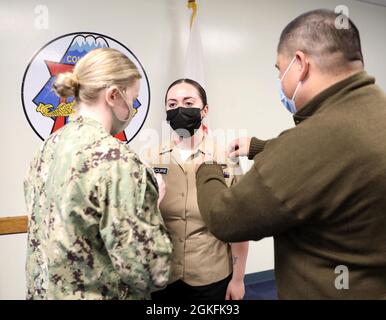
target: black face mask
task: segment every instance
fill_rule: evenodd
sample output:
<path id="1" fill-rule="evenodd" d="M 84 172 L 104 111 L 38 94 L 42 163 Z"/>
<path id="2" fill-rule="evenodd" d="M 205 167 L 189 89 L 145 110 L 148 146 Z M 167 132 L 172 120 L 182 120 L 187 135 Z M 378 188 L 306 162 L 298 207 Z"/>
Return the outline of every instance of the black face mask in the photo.
<path id="1" fill-rule="evenodd" d="M 167 111 L 167 121 L 169 121 L 172 128 L 180 136 L 186 138 L 194 135 L 195 131 L 201 126 L 201 108 L 191 108 L 177 107 L 179 108 L 172 109 Z"/>

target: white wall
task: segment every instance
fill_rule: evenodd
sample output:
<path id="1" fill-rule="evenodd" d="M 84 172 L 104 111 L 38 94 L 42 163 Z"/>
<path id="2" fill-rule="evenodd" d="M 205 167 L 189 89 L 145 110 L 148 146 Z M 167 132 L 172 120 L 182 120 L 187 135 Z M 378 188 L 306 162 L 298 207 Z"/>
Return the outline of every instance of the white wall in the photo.
<path id="1" fill-rule="evenodd" d="M 27 123 L 21 105 L 21 82 L 26 67 L 34 52 L 51 40 L 61 35 L 72 32 L 89 31 L 105 34 L 119 40 L 135 53 L 147 72 L 151 89 L 151 107 L 144 128 L 160 129 L 160 119 L 164 119 L 163 100 L 165 90 L 170 83 L 181 75 L 188 34 L 188 13 L 184 0 L 158 0 L 86 1 L 46 1 L 49 11 L 50 24 L 47 30 L 34 29 L 35 7 L 43 1 L 22 0 L 18 1 L 2 0 L 0 4 L 0 41 L 2 48 L 0 55 L 0 117 L 1 121 L 0 130 L 1 153 L 0 166 L 0 217 L 25 214 L 25 209 L 22 188 L 22 181 L 29 162 L 41 142 Z M 250 134 L 264 139 L 275 136 L 283 130 L 293 125 L 291 117 L 280 104 L 276 86 L 277 73 L 274 68 L 278 38 L 283 26 L 302 12 L 321 7 L 333 9 L 340 4 L 348 5 L 350 15 L 361 32 L 363 49 L 367 71 L 376 77 L 379 84 L 386 90 L 385 32 L 386 28 L 386 8 L 356 1 L 340 0 L 293 0 L 289 1 L 277 0 L 264 1 L 252 0 L 201 0 L 199 12 L 205 61 L 206 81 L 210 107 L 210 120 L 213 129 L 222 128 L 245 129 Z M 0 299 L 23 299 L 24 293 L 25 235 L 0 237 Z M 273 268 L 273 239 L 265 239 L 257 243 L 252 242 L 247 267 L 249 273 Z M 137 150 L 141 145 L 137 136 L 130 145 Z"/>

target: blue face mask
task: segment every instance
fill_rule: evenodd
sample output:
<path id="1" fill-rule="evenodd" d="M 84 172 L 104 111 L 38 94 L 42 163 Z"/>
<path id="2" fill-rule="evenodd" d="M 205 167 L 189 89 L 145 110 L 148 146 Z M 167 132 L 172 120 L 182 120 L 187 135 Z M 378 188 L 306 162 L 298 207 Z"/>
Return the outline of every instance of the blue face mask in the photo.
<path id="1" fill-rule="evenodd" d="M 300 80 L 291 99 L 288 98 L 285 94 L 283 88 L 282 82 L 285 76 L 288 72 L 293 64 L 296 60 L 296 57 L 294 57 L 287 68 L 283 75 L 281 79 L 278 79 L 278 83 L 280 98 L 281 101 L 287 110 L 293 114 L 295 114 L 297 111 L 295 103 L 295 98 L 299 88 L 300 88 L 301 82 Z"/>

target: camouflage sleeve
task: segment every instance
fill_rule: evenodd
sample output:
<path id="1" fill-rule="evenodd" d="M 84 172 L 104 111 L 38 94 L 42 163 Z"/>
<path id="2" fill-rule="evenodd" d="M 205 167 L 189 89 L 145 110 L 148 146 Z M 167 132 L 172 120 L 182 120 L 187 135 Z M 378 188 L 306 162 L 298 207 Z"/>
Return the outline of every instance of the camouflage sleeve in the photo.
<path id="1" fill-rule="evenodd" d="M 103 213 L 100 223 L 100 232 L 113 265 L 123 282 L 127 283 L 134 291 L 145 295 L 152 291 L 165 287 L 169 277 L 171 259 L 172 245 L 157 205 L 158 193 L 155 180 L 152 175 L 138 159 L 129 156 L 127 160 L 122 159 L 113 165 L 105 180 L 105 187 L 102 196 L 104 207 Z"/>
<path id="2" fill-rule="evenodd" d="M 31 211 L 32 201 L 33 196 L 31 188 L 30 175 L 30 168 L 25 177 L 23 182 L 23 186 L 25 202 L 27 209 L 27 211 L 28 215 Z"/>
<path id="3" fill-rule="evenodd" d="M 35 196 L 32 181 L 34 181 L 35 170 L 33 170 L 37 167 L 38 159 L 38 155 L 36 155 L 33 159 L 29 166 L 24 179 L 23 183 L 25 202 L 27 209 L 28 216 L 32 211 Z"/>

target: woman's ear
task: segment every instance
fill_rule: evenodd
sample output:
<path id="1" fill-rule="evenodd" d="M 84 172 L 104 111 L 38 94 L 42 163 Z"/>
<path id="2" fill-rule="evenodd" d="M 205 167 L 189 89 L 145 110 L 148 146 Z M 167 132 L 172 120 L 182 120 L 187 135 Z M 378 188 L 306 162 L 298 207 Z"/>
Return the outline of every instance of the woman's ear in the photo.
<path id="1" fill-rule="evenodd" d="M 206 105 L 202 108 L 201 113 L 202 111 L 202 119 L 206 117 L 208 113 L 209 106 L 207 105 Z"/>
<path id="2" fill-rule="evenodd" d="M 108 105 L 112 107 L 114 106 L 118 97 L 119 93 L 117 88 L 113 86 L 111 87 L 109 87 L 105 92 L 105 99 Z"/>

